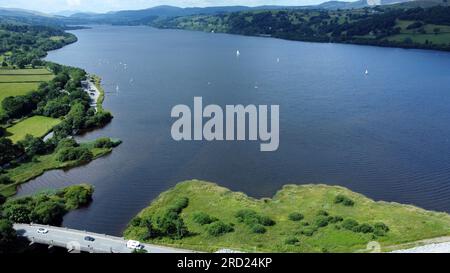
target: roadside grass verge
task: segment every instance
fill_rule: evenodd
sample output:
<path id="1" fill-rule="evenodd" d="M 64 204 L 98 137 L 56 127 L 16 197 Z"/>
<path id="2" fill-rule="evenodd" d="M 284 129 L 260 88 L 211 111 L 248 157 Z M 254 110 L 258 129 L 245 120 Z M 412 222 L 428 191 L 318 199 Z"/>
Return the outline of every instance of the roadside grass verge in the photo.
<path id="1" fill-rule="evenodd" d="M 21 121 L 13 125 L 6 130 L 8 137 L 15 143 L 25 138 L 28 134 L 39 138 L 44 137 L 47 133 L 51 131 L 53 127 L 59 124 L 62 120 L 43 116 L 32 116 Z"/>
<path id="2" fill-rule="evenodd" d="M 342 187 L 321 185 L 286 185 L 273 198 L 255 199 L 238 192 L 234 192 L 212 183 L 194 180 L 181 183 L 163 193 L 145 209 L 138 214 L 137 221 L 131 221 L 124 233 L 126 238 L 166 245 L 206 251 L 216 251 L 223 248 L 255 252 L 365 252 L 368 242 L 375 241 L 381 243 L 382 251 L 386 247 L 431 238 L 450 235 L 450 218 L 449 214 L 427 211 L 413 206 L 382 202 L 376 202 Z M 188 198 L 189 204 L 180 214 L 191 235 L 178 239 L 166 237 L 149 239 L 147 224 L 134 225 L 133 222 L 148 223 L 148 220 L 154 221 L 154 215 L 159 215 L 181 198 Z M 276 225 L 265 227 L 266 233 L 258 234 L 251 230 L 248 225 L 237 220 L 236 213 L 243 209 L 248 209 L 274 220 Z M 200 213 L 204 213 L 212 218 L 232 226 L 234 231 L 218 236 L 211 236 L 207 231 L 209 225 L 201 225 L 193 219 Z M 384 234 L 357 231 L 344 227 L 346 222 L 352 219 L 358 221 L 360 227 L 374 227 L 379 223 L 384 223 L 390 229 Z M 321 220 L 326 219 L 324 212 L 333 217 L 340 216 L 342 220 L 335 222 L 330 222 L 324 226 Z M 337 196 L 345 196 L 353 201 L 354 205 L 345 205 L 336 201 Z M 302 220 L 294 221 L 288 216 L 298 212 L 304 216 Z M 312 228 L 314 232 L 308 233 Z"/>

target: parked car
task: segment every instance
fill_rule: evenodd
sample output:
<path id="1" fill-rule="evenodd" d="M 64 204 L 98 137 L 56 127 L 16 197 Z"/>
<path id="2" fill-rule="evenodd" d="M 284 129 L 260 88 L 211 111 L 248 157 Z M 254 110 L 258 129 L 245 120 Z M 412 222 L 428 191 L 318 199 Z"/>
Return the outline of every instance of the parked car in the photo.
<path id="1" fill-rule="evenodd" d="M 91 242 L 95 241 L 95 238 L 91 237 L 92 236 L 87 236 L 83 238 L 85 239 L 83 240 Z"/>
<path id="2" fill-rule="evenodd" d="M 38 228 L 37 231 L 37 233 L 42 234 L 46 234 L 50 231 L 48 229 L 44 228 Z"/>

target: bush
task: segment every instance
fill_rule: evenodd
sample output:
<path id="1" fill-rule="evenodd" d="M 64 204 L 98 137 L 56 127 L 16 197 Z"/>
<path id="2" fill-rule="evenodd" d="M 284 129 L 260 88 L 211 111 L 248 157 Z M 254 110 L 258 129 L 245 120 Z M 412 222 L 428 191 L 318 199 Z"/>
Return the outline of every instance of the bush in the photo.
<path id="1" fill-rule="evenodd" d="M 349 230 L 355 230 L 353 229 L 359 225 L 357 221 L 353 219 L 345 219 L 342 223 L 342 227 Z"/>
<path id="2" fill-rule="evenodd" d="M 264 226 L 272 226 L 276 224 L 274 220 L 273 220 L 267 216 L 260 216 L 259 219 L 259 223 Z"/>
<path id="3" fill-rule="evenodd" d="M 332 216 L 334 217 L 330 217 L 329 220 L 330 223 L 336 223 L 341 222 L 343 221 L 343 217 L 339 216 Z"/>
<path id="4" fill-rule="evenodd" d="M 328 225 L 329 221 L 329 217 L 323 216 L 318 216 L 320 217 L 316 218 L 315 222 L 316 226 L 320 228 L 321 227 L 326 227 Z"/>
<path id="5" fill-rule="evenodd" d="M 245 223 L 246 225 L 251 226 L 258 224 L 264 226 L 272 226 L 276 224 L 276 222 L 270 218 L 266 216 L 260 215 L 256 212 L 252 210 L 248 209 L 244 209 L 237 212 L 235 216 L 239 222 Z"/>
<path id="6" fill-rule="evenodd" d="M 324 210 L 319 210 L 316 215 L 319 216 L 329 216 L 329 213 Z"/>
<path id="7" fill-rule="evenodd" d="M 93 159 L 93 155 L 91 151 L 88 148 L 84 147 L 73 147 L 69 148 L 65 148 L 61 149 L 58 153 L 57 160 L 61 162 L 73 161 L 88 162 L 92 160 Z"/>
<path id="8" fill-rule="evenodd" d="M 255 224 L 250 227 L 250 228 L 253 233 L 262 234 L 266 233 L 266 229 L 263 225 L 259 224 Z"/>
<path id="9" fill-rule="evenodd" d="M 234 230 L 234 228 L 230 225 L 226 224 L 221 221 L 215 221 L 207 226 L 207 231 L 209 235 L 216 237 L 220 236 L 227 233 L 235 231 Z"/>
<path id="10" fill-rule="evenodd" d="M 290 213 L 288 217 L 289 220 L 294 221 L 302 221 L 300 220 L 304 219 L 304 215 L 300 213 L 294 212 L 292 213 Z"/>
<path id="11" fill-rule="evenodd" d="M 209 216 L 209 215 L 203 212 L 195 212 L 193 215 L 193 219 L 197 224 L 204 225 L 210 224 L 218 220 L 217 218 Z"/>
<path id="12" fill-rule="evenodd" d="M 0 184 L 4 185 L 8 185 L 14 183 L 14 181 L 12 179 L 5 175 L 0 175 Z"/>
<path id="13" fill-rule="evenodd" d="M 374 224 L 374 231 L 373 231 L 376 236 L 383 236 L 389 231 L 389 227 L 385 224 L 381 222 Z"/>
<path id="14" fill-rule="evenodd" d="M 381 222 L 377 222 L 379 223 L 375 223 L 374 226 L 375 229 L 385 231 L 383 232 L 387 232 L 389 231 L 389 227 L 385 224 Z"/>
<path id="15" fill-rule="evenodd" d="M 298 238 L 294 237 L 288 237 L 287 239 L 286 237 L 285 244 L 292 245 L 296 245 L 298 242 L 299 244 L 299 242 Z"/>
<path id="16" fill-rule="evenodd" d="M 337 195 L 335 198 L 334 203 L 339 204 L 343 204 L 345 206 L 352 206 L 354 205 L 354 201 L 351 199 L 343 195 Z"/>
<path id="17" fill-rule="evenodd" d="M 142 220 L 142 218 L 138 216 L 135 217 L 131 220 L 129 225 L 134 227 L 138 227 L 141 226 Z"/>
<path id="18" fill-rule="evenodd" d="M 96 148 L 113 148 L 115 144 L 114 143 L 110 138 L 100 138 L 95 141 L 94 146 Z"/>
<path id="19" fill-rule="evenodd" d="M 371 233 L 375 230 L 374 229 L 371 225 L 364 223 L 362 224 L 361 224 L 355 227 L 353 231 L 363 233 Z"/>
<path id="20" fill-rule="evenodd" d="M 79 146 L 77 142 L 74 139 L 70 138 L 67 138 L 60 140 L 57 146 L 56 151 L 58 151 L 64 148 L 70 148 L 77 147 Z"/>
<path id="21" fill-rule="evenodd" d="M 169 207 L 169 211 L 170 210 L 178 214 L 182 212 L 183 209 L 187 207 L 189 203 L 189 199 L 186 197 L 182 197 L 177 199 L 173 202 L 173 204 Z"/>
<path id="22" fill-rule="evenodd" d="M 317 228 L 312 226 L 306 226 L 300 229 L 300 234 L 310 237 L 314 235 L 314 234 L 317 230 Z"/>

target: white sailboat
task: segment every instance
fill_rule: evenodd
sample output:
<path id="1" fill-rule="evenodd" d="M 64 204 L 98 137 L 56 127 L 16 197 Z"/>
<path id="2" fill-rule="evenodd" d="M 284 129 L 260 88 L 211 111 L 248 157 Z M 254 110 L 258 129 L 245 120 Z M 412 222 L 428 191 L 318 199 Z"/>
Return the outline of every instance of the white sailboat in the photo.
<path id="1" fill-rule="evenodd" d="M 366 69 L 365 74 L 366 75 L 370 74 L 369 73 L 368 69 Z"/>
<path id="2" fill-rule="evenodd" d="M 281 62 L 280 61 L 280 58 L 277 58 L 277 63 Z"/>
<path id="3" fill-rule="evenodd" d="M 240 51 L 238 49 L 236 52 L 236 56 L 239 57 L 240 55 Z"/>

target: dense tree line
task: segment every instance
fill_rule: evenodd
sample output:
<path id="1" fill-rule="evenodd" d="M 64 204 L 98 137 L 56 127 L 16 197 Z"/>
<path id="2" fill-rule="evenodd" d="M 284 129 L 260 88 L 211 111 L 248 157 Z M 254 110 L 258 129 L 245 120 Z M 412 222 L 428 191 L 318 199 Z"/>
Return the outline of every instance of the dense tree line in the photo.
<path id="1" fill-rule="evenodd" d="M 12 54 L 7 58 L 7 62 L 20 68 L 23 68 L 28 65 L 37 66 L 42 64 L 41 58 L 45 56 L 47 51 L 57 49 L 62 47 L 77 40 L 73 34 L 67 33 L 62 29 L 57 27 L 25 25 L 2 23 L 0 20 L 0 54 L 8 52 Z"/>
<path id="2" fill-rule="evenodd" d="M 164 28 L 177 28 L 210 31 L 220 31 L 229 33 L 245 35 L 266 36 L 294 40 L 324 42 L 334 42 L 407 47 L 426 48 L 446 50 L 450 50 L 450 40 L 448 44 L 414 43 L 408 40 L 404 41 L 389 41 L 386 37 L 399 34 L 401 30 L 397 25 L 398 20 L 408 20 L 417 22 L 410 28 L 417 28 L 426 24 L 450 25 L 450 7 L 437 6 L 430 8 L 398 8 L 394 9 L 379 7 L 354 10 L 340 10 L 336 11 L 324 10 L 307 10 L 303 9 L 291 10 L 248 11 L 213 15 L 200 15 L 162 19 L 152 22 L 153 26 Z"/>

